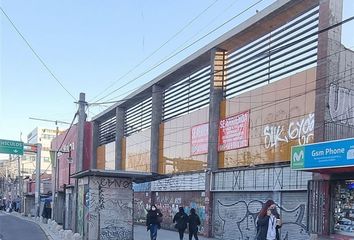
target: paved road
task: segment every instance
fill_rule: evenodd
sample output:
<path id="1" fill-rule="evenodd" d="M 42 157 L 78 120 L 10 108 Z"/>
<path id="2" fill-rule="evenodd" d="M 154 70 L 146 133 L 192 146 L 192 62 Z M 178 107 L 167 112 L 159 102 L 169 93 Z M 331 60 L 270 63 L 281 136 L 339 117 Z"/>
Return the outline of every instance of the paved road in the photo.
<path id="1" fill-rule="evenodd" d="M 38 225 L 34 223 L 12 216 L 1 211 L 0 214 L 0 240 L 47 240 L 47 237 Z"/>

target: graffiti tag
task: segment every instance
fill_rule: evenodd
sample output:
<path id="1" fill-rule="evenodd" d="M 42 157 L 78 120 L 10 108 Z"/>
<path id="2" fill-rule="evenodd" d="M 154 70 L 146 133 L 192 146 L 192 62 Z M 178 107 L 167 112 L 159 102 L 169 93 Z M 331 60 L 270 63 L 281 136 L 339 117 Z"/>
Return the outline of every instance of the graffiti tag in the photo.
<path id="1" fill-rule="evenodd" d="M 297 140 L 298 144 L 301 145 L 308 144 L 314 135 L 314 113 L 309 113 L 306 117 L 295 122 L 290 122 L 287 129 L 283 126 L 269 125 L 265 126 L 263 131 L 264 137 L 264 144 L 266 149 L 273 147 L 278 146 L 280 142 L 285 142 L 287 143 L 293 140 Z"/>

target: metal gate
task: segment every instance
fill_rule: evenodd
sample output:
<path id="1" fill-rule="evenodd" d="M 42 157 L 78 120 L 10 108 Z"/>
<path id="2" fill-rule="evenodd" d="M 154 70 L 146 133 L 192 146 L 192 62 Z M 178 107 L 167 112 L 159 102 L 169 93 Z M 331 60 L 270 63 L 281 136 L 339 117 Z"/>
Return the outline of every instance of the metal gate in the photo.
<path id="1" fill-rule="evenodd" d="M 321 235 L 328 235 L 330 232 L 329 221 L 330 199 L 330 186 L 329 181 L 325 180 L 309 180 L 308 183 L 308 205 L 307 224 L 309 233 L 315 233 Z"/>

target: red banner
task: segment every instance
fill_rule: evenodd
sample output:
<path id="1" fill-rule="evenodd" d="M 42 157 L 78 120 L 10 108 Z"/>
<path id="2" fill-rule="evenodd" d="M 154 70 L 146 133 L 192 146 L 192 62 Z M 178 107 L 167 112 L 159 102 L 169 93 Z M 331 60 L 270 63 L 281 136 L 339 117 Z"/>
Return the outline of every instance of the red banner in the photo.
<path id="1" fill-rule="evenodd" d="M 249 145 L 249 122 L 250 120 L 249 111 L 246 111 L 237 115 L 220 120 L 219 125 L 218 148 L 219 151 L 224 151 L 246 147 Z"/>
<path id="2" fill-rule="evenodd" d="M 191 130 L 191 155 L 207 154 L 206 153 L 208 152 L 208 133 L 209 127 L 208 123 L 204 123 L 206 124 L 202 124 L 195 126 L 193 126 Z"/>

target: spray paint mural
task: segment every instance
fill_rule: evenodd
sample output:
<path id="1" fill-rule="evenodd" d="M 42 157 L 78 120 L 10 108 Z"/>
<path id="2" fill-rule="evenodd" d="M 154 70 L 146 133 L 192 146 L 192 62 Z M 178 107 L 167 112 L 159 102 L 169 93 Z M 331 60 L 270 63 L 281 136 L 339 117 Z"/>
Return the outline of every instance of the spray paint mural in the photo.
<path id="1" fill-rule="evenodd" d="M 256 233 L 256 218 L 262 206 L 263 202 L 259 200 L 246 201 L 242 200 L 231 203 L 224 203 L 218 199 L 216 203 L 214 226 L 214 233 L 216 238 L 226 240 L 251 240 L 255 239 Z M 279 210 L 281 215 L 283 224 L 280 232 L 282 240 L 291 240 L 300 239 L 305 240 L 310 238 L 306 231 L 306 227 L 304 223 L 305 219 L 305 203 L 300 202 L 296 207 L 289 209 L 277 204 Z"/>
<path id="2" fill-rule="evenodd" d="M 188 215 L 191 208 L 195 208 L 197 213 L 200 217 L 201 221 L 204 222 L 206 218 L 205 211 L 205 198 L 202 192 L 198 191 L 191 191 L 189 192 L 156 192 L 151 194 L 155 194 L 155 204 L 161 211 L 163 215 L 163 219 L 162 226 L 165 229 L 170 229 L 175 230 L 172 220 L 174 216 L 178 211 L 178 208 L 182 206 L 185 210 Z M 146 192 L 140 192 L 138 193 L 134 193 L 134 221 L 138 223 L 145 223 L 147 211 L 151 207 L 150 193 Z M 204 230 L 201 226 L 200 230 L 201 234 Z"/>
<path id="3" fill-rule="evenodd" d="M 188 215 L 191 208 L 195 208 L 197 213 L 200 217 L 201 221 L 204 222 L 205 220 L 205 206 L 204 197 L 202 196 L 202 192 L 158 192 L 155 203 L 156 205 L 161 211 L 164 216 L 162 226 L 166 229 L 174 229 L 174 225 L 172 221 L 173 217 L 178 211 L 178 207 L 183 207 Z M 203 228 L 201 228 L 199 232 L 203 232 Z"/>
<path id="4" fill-rule="evenodd" d="M 133 199 L 132 184 L 130 179 L 105 177 L 96 177 L 94 176 L 81 179 L 79 181 L 88 183 L 83 186 L 79 185 L 79 187 L 84 187 L 83 189 L 79 188 L 79 193 L 78 198 L 80 201 L 81 205 L 79 205 L 79 218 L 83 231 L 83 239 L 92 240 L 96 239 L 107 240 L 119 239 L 122 240 L 133 240 L 133 221 L 132 217 L 133 211 L 133 206 L 132 201 Z"/>

